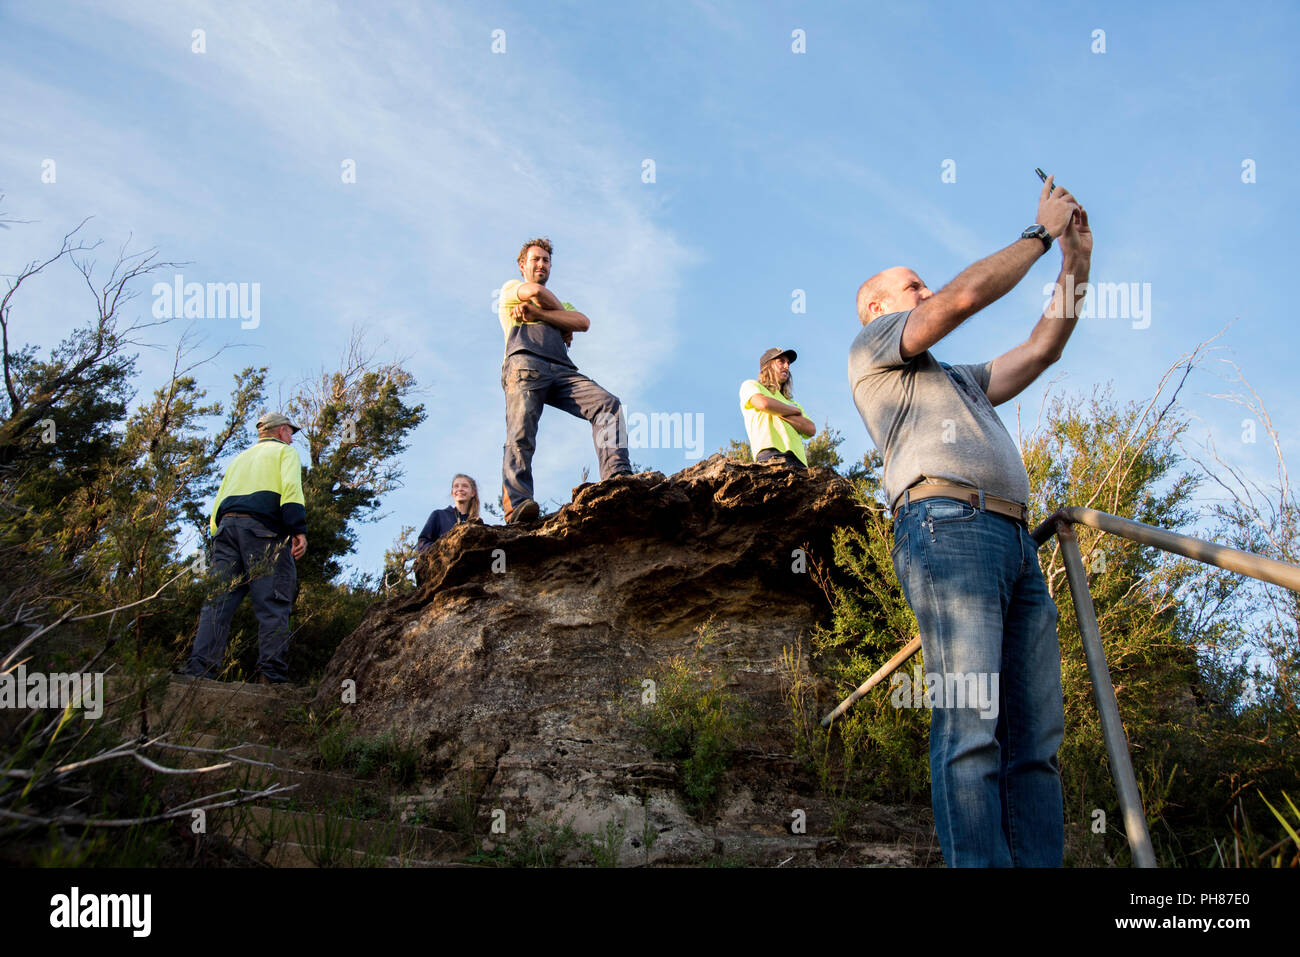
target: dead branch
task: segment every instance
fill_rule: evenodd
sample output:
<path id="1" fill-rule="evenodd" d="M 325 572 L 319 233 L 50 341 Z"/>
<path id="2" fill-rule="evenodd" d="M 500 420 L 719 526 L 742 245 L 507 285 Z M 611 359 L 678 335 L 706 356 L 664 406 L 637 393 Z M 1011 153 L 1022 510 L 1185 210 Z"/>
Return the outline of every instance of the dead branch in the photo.
<path id="1" fill-rule="evenodd" d="M 0 809 L 0 818 L 13 820 L 32 825 L 48 826 L 54 824 L 61 824 L 79 827 L 98 827 L 102 828 L 125 827 L 159 823 L 176 818 L 190 816 L 197 810 L 208 811 L 235 806 L 266 798 L 277 798 L 284 793 L 297 788 L 297 784 L 285 786 L 275 783 L 257 792 L 249 792 L 242 789 L 233 789 L 209 795 L 163 813 L 147 817 L 110 819 L 99 819 L 78 815 L 60 815 L 41 817 Z M 241 795 L 238 799 L 193 807 L 188 805 L 233 793 Z"/>

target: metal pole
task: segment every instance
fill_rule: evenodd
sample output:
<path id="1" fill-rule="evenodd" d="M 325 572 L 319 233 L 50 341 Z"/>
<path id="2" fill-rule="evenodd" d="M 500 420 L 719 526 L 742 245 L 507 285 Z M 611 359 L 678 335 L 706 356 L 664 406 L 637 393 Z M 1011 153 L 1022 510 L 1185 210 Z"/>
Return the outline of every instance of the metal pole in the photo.
<path id="1" fill-rule="evenodd" d="M 1162 529 L 1088 508 L 1070 507 L 1059 510 L 1030 534 L 1040 546 L 1049 539 L 1059 521 L 1083 524 L 1142 544 L 1159 548 L 1196 560 L 1300 592 L 1300 567 Z"/>
<path id="2" fill-rule="evenodd" d="M 821 726 L 828 727 L 834 719 L 839 717 L 868 692 L 896 670 L 921 648 L 921 638 L 917 634 L 904 647 L 833 710 L 821 720 Z"/>
<path id="3" fill-rule="evenodd" d="M 1152 868 L 1157 866 L 1129 753 L 1128 744 L 1108 668 L 1079 547 L 1072 526 L 1062 517 L 1055 523 L 1077 618 L 1109 760 L 1133 860 L 1135 867 Z"/>

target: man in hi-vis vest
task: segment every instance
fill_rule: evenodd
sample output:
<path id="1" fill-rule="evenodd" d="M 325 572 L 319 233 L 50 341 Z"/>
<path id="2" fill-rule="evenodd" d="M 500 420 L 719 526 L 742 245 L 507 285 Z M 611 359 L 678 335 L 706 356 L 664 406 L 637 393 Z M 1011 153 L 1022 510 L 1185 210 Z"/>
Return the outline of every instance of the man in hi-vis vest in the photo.
<path id="1" fill-rule="evenodd" d="M 299 428 L 281 413 L 266 413 L 258 420 L 259 443 L 239 454 L 227 469 L 215 501 L 211 520 L 213 576 L 226 583 L 229 589 L 208 601 L 202 609 L 195 644 L 184 674 L 200 677 L 215 677 L 223 658 L 233 615 L 246 594 L 251 596 L 259 627 L 258 683 L 281 684 L 288 681 L 286 658 L 290 637 L 289 618 L 297 589 L 295 561 L 307 551 L 305 504 L 301 480 L 301 462 L 291 443 Z"/>

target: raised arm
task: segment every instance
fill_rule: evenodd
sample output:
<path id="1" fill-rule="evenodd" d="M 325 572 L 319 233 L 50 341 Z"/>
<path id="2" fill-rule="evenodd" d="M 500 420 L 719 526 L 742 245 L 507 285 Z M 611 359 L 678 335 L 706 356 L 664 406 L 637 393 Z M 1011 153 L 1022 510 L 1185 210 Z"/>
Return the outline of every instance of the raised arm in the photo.
<path id="1" fill-rule="evenodd" d="M 904 359 L 909 359 L 929 349 L 968 318 L 1002 297 L 1020 281 L 1045 250 L 1041 240 L 1032 238 L 1017 240 L 1003 249 L 967 268 L 939 291 L 915 307 L 909 315 L 901 337 L 901 354 Z M 1044 226 L 1053 238 L 1060 237 L 1070 223 L 1078 204 L 1065 189 L 1052 190 L 1052 177 L 1048 177 L 1040 193 L 1036 222 Z"/>
<path id="2" fill-rule="evenodd" d="M 1026 341 L 994 360 L 987 392 L 990 402 L 995 406 L 1016 396 L 1031 383 L 1049 366 L 1058 360 L 1077 322 L 1076 293 L 1089 279 L 1093 240 L 1086 211 L 1080 208 L 1077 222 L 1072 222 L 1061 238 L 1062 264 L 1052 299 Z"/>

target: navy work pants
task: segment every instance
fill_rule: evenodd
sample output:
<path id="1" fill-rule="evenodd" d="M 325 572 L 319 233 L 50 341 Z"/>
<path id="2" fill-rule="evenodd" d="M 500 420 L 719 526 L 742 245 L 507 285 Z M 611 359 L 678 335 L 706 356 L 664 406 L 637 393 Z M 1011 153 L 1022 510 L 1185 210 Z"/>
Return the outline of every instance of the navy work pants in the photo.
<path id="1" fill-rule="evenodd" d="M 296 568 L 291 552 L 291 538 L 266 527 L 254 518 L 225 515 L 213 540 L 212 577 L 228 589 L 206 602 L 201 613 L 195 644 L 185 674 L 214 678 L 225 653 L 232 617 L 245 595 L 251 596 L 258 625 L 259 652 L 258 671 L 274 683 L 287 681 L 286 657 L 290 638 L 289 618 L 297 588 Z"/>

